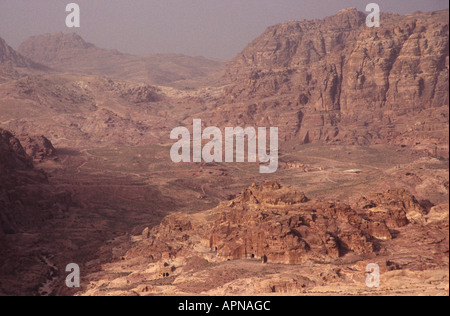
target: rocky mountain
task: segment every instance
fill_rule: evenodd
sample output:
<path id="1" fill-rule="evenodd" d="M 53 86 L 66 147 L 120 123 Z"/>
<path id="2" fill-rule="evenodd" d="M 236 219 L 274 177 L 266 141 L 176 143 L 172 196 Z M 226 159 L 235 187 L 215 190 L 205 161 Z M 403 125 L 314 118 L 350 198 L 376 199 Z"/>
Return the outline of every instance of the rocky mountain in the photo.
<path id="1" fill-rule="evenodd" d="M 12 48 L 0 37 L 0 83 L 4 83 L 21 77 L 25 74 L 35 73 L 42 71 L 47 71 L 48 68 L 40 64 L 36 63 L 20 54 Z"/>
<path id="2" fill-rule="evenodd" d="M 72 261 L 80 265 L 83 272 L 80 295 L 269 295 L 279 293 L 315 295 L 448 295 L 449 236 L 448 173 L 448 158 L 449 103 L 448 98 L 448 11 L 407 15 L 383 14 L 381 29 L 367 29 L 364 14 L 351 8 L 322 20 L 290 22 L 270 27 L 227 65 L 225 77 L 220 79 L 224 64 L 214 60 L 176 55 L 136 56 L 96 47 L 75 34 L 50 34 L 33 37 L 21 45 L 18 53 L 0 40 L 0 295 L 74 295 L 79 291 L 65 287 L 65 266 Z M 169 157 L 171 129 L 178 126 L 192 126 L 192 118 L 200 118 L 206 126 L 278 126 L 280 134 L 280 165 L 276 174 L 259 174 L 256 164 L 206 163 L 174 164 Z M 384 280 L 380 289 L 369 289 L 365 283 L 368 263 L 378 263 Z"/>
<path id="3" fill-rule="evenodd" d="M 19 76 L 15 68 L 18 67 L 27 67 L 28 63 L 24 57 L 20 55 L 14 50 L 0 37 L 0 83 L 6 82 L 12 78 Z"/>
<path id="4" fill-rule="evenodd" d="M 85 42 L 81 37 L 76 34 L 69 34 L 57 33 L 55 34 L 49 34 L 37 36 L 33 36 L 20 45 L 19 52 L 31 59 L 48 65 L 60 63 L 71 59 L 75 53 L 87 51 L 91 50 L 94 53 L 102 53 L 114 55 L 115 54 L 119 55 L 120 53 L 116 51 L 110 51 L 99 49 L 95 45 Z"/>
<path id="5" fill-rule="evenodd" d="M 145 56 L 139 56 L 122 53 L 116 50 L 105 50 L 85 41 L 77 34 L 70 34 L 57 33 L 35 36 L 30 38 L 20 45 L 18 52 L 36 62 L 60 71 L 93 75 L 107 76 L 114 79 L 135 81 L 158 85 L 164 85 L 188 88 L 219 82 L 224 63 L 220 61 L 201 57 L 191 57 L 173 54 L 160 54 Z"/>
<path id="6" fill-rule="evenodd" d="M 199 93 L 197 99 L 180 97 L 179 89 L 175 92 L 164 91 L 167 95 L 172 94 L 175 98 L 163 102 L 176 111 L 156 111 L 163 126 L 192 126 L 193 112 L 209 126 L 278 126 L 280 135 L 280 145 L 284 151 L 300 148 L 301 144 L 324 143 L 364 145 L 385 144 L 407 147 L 437 157 L 448 157 L 449 108 L 448 87 L 449 56 L 448 51 L 448 11 L 407 15 L 383 14 L 381 28 L 368 28 L 365 23 L 366 14 L 350 8 L 322 20 L 290 22 L 270 27 L 228 64 L 223 82 L 231 82 L 212 94 Z M 156 89 L 139 83 L 163 85 L 185 88 L 214 85 L 222 67 L 222 63 L 205 59 L 174 55 L 135 56 L 96 47 L 75 34 L 56 33 L 32 37 L 20 46 L 19 52 L 35 61 L 62 72 L 68 72 L 81 78 L 76 82 L 99 81 L 91 75 L 112 77 L 114 81 L 126 80 L 132 88 L 121 92 L 120 98 L 133 105 L 129 109 L 162 100 Z M 43 105 L 53 103 L 52 111 L 73 111 L 66 100 L 94 109 L 105 96 L 104 87 L 97 91 L 85 84 L 82 88 L 76 83 L 57 91 L 46 91 L 54 85 L 43 82 L 37 84 L 29 79 L 30 83 L 21 82 L 21 96 Z M 9 122 L 2 126 L 19 134 L 36 134 L 36 128 L 27 127 L 28 122 Z M 167 142 L 167 133 L 161 133 L 158 128 L 153 130 L 162 143 Z M 119 113 L 107 104 L 105 108 L 122 118 L 129 113 Z M 183 122 L 167 122 L 175 116 L 184 118 Z M 8 86 L 7 98 L 16 99 Z M 137 121 L 148 116 L 139 112 Z M 8 104 L 5 113 L 15 112 Z M 130 135 L 130 139 L 140 139 L 141 135 Z M 49 130 L 46 135 L 59 134 Z M 64 122 L 65 127 L 75 122 Z M 71 94 L 64 96 L 65 91 Z"/>
<path id="7" fill-rule="evenodd" d="M 26 67 L 30 65 L 30 61 L 26 59 L 26 58 L 19 54 L 13 49 L 1 38 L 0 39 L 0 64 L 4 65 L 7 64 L 17 67 Z"/>
<path id="8" fill-rule="evenodd" d="M 272 26 L 245 48 L 243 52 L 227 65 L 226 76 L 232 83 L 226 90 L 226 100 L 209 116 L 211 122 L 219 123 L 267 126 L 279 126 L 284 145 L 289 148 L 308 143 L 339 142 L 362 145 L 384 143 L 408 146 L 442 156 L 448 156 L 449 99 L 448 95 L 449 51 L 449 12 L 419 13 L 403 16 L 390 14 L 382 16 L 381 28 L 368 28 L 365 23 L 366 15 L 354 9 L 342 10 L 337 15 L 320 20 L 293 22 Z"/>
<path id="9" fill-rule="evenodd" d="M 85 295 L 114 295 L 197 294 L 210 295 L 224 294 L 253 295 L 275 293 L 305 294 L 326 293 L 327 287 L 336 282 L 343 292 L 358 289 L 360 294 L 367 290 L 364 281 L 365 262 L 378 262 L 384 273 L 402 270 L 403 275 L 409 275 L 408 284 L 421 281 L 420 270 L 429 269 L 438 274 L 442 273 L 448 263 L 448 204 L 428 211 L 411 195 L 403 190 L 394 190 L 361 198 L 356 205 L 351 206 L 335 201 L 310 200 L 302 193 L 274 182 L 268 182 L 261 185 L 253 185 L 245 190 L 234 200 L 221 203 L 216 209 L 191 215 L 179 213 L 166 217 L 160 225 L 151 230 L 146 227 L 141 236 L 134 237 L 134 244 L 121 260 L 104 266 L 102 270 L 90 276 L 90 284 L 83 290 Z M 420 254 L 426 257 L 440 258 L 441 266 L 423 264 L 414 247 L 420 248 Z M 411 234 L 415 234 L 422 241 L 411 248 L 407 241 Z M 392 280 L 383 279 L 383 294 L 389 294 Z M 123 269 L 131 273 L 124 276 L 110 277 Z M 338 264 L 339 269 L 326 272 L 326 268 Z M 401 244 L 405 253 L 395 253 Z M 445 280 L 434 285 L 445 288 Z M 421 286 L 414 285 L 414 292 Z"/>

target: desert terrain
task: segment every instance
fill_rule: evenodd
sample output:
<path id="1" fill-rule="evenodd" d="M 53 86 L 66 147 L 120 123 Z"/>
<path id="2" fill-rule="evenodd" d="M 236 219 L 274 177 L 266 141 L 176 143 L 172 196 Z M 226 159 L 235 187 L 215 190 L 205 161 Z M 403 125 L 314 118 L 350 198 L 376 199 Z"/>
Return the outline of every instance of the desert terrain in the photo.
<path id="1" fill-rule="evenodd" d="M 390 16 L 379 30 L 365 28 L 365 14 L 349 8 L 322 20 L 290 22 L 270 27 L 230 62 L 171 54 L 137 56 L 100 48 L 76 35 L 58 33 L 33 36 L 15 50 L 0 40 L 0 295 L 154 296 L 163 295 L 449 295 L 449 184 L 448 11 Z M 205 126 L 278 126 L 280 131 L 279 168 L 275 174 L 260 174 L 258 163 L 172 163 L 170 131 L 180 125 L 192 129 L 192 119 L 203 119 Z M 81 267 L 81 288 L 70 289 L 65 286 L 65 266 L 75 262 Z M 366 287 L 366 265 L 376 262 L 381 270 L 381 285 L 377 288 Z"/>

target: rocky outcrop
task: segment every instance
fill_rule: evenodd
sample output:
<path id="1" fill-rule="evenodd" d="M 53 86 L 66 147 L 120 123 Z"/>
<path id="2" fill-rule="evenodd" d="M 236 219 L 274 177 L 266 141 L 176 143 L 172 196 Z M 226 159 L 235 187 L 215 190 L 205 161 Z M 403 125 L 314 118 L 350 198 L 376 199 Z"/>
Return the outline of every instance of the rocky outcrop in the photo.
<path id="1" fill-rule="evenodd" d="M 226 88 L 227 99 L 216 113 L 211 113 L 210 120 L 216 123 L 224 121 L 245 125 L 262 124 L 278 126 L 286 147 L 311 142 L 340 142 L 364 145 L 378 143 L 387 143 L 423 149 L 436 156 L 448 156 L 448 106 L 449 38 L 448 11 L 401 16 L 395 15 L 382 15 L 381 28 L 368 28 L 365 23 L 366 15 L 354 9 L 349 9 L 322 20 L 290 22 L 268 28 L 265 33 L 249 44 L 246 49 L 228 64 L 226 77 L 234 83 Z"/>
<path id="2" fill-rule="evenodd" d="M 34 227 L 47 220 L 63 213 L 67 208 L 70 203 L 70 196 L 64 192 L 53 192 L 53 188 L 48 183 L 47 177 L 45 173 L 34 169 L 31 157 L 27 155 L 19 140 L 7 131 L 0 129 L 0 234 L 14 234 L 26 229 Z"/>
<path id="3" fill-rule="evenodd" d="M 448 226 L 449 218 L 449 204 L 442 204 L 440 205 L 434 206 L 430 211 L 425 217 L 425 222 L 427 225 L 438 222 L 445 222 Z"/>
<path id="4" fill-rule="evenodd" d="M 36 295 L 38 287 L 48 281 L 49 277 L 55 275 L 56 270 L 51 268 L 45 259 L 45 255 L 59 242 L 51 237 L 51 242 L 47 244 L 43 241 L 53 229 L 52 225 L 59 220 L 64 221 L 73 202 L 70 193 L 64 189 L 59 189 L 49 183 L 47 176 L 43 171 L 36 170 L 33 166 L 32 158 L 28 156 L 18 139 L 13 136 L 10 132 L 0 129 L 0 279 L 0 295 Z"/>
<path id="5" fill-rule="evenodd" d="M 448 204 L 433 208 L 427 216 L 430 220 L 425 224 L 397 220 L 402 212 L 408 215 L 424 211 L 415 198 L 406 191 L 394 189 L 381 194 L 369 194 L 359 200 L 354 208 L 336 201 L 308 200 L 304 194 L 275 182 L 268 182 L 261 185 L 255 184 L 244 190 L 236 199 L 221 203 L 216 209 L 189 215 L 181 213 L 169 215 L 157 227 L 144 229 L 142 234 L 130 238 L 131 247 L 118 261 L 103 265 L 101 270 L 89 275 L 81 293 L 85 295 L 253 295 L 274 293 L 305 294 L 365 293 L 369 295 L 395 295 L 396 291 L 408 289 L 412 293 L 423 293 L 424 289 L 419 289 L 428 275 L 438 275 L 443 280 L 432 284 L 433 289 L 443 294 L 447 288 L 445 284 L 448 277 Z M 377 292 L 367 292 L 365 269 L 369 263 L 378 263 L 383 277 L 382 288 Z M 394 281 L 400 275 L 406 276 L 403 280 Z M 387 211 L 374 211 L 383 208 Z"/>
<path id="6" fill-rule="evenodd" d="M 163 97 L 161 90 L 155 87 L 149 85 L 143 84 L 133 84 L 122 82 L 116 82 L 112 80 L 108 80 L 104 83 L 108 89 L 127 101 L 133 104 L 151 103 L 160 101 Z"/>
<path id="7" fill-rule="evenodd" d="M 259 204 L 271 206 L 275 206 L 279 205 L 283 206 L 299 204 L 308 202 L 308 198 L 306 197 L 304 193 L 298 191 L 283 187 L 277 182 L 268 182 L 263 185 L 258 186 L 254 184 L 249 188 L 243 190 L 240 197 L 239 201 L 243 203 Z"/>
<path id="8" fill-rule="evenodd" d="M 1 129 L 0 130 L 0 242 L 5 234 L 15 232 L 17 228 L 16 220 L 14 218 L 15 214 L 9 208 L 11 204 L 8 191 L 11 187 L 11 181 L 15 181 L 15 173 L 21 171 L 29 171 L 33 169 L 33 166 L 30 158 L 26 154 L 19 141 L 10 133 Z"/>
<path id="9" fill-rule="evenodd" d="M 21 143 L 24 149 L 28 156 L 33 157 L 34 161 L 41 162 L 48 158 L 56 157 L 56 150 L 53 146 L 51 142 L 44 136 L 32 136 L 24 135 L 19 137 Z"/>
<path id="10" fill-rule="evenodd" d="M 384 193 L 371 193 L 363 197 L 357 202 L 357 206 L 367 211 L 367 213 L 372 218 L 381 218 L 378 220 L 382 220 L 391 228 L 397 228 L 406 226 L 411 222 L 416 223 L 419 217 L 427 214 L 426 209 L 417 201 L 415 197 L 403 189 L 391 189 Z"/>
<path id="11" fill-rule="evenodd" d="M 146 229 L 143 233 L 144 241 L 128 252 L 127 259 L 143 256 L 153 261 L 172 259 L 191 253 L 203 247 L 213 253 L 216 259 L 220 261 L 246 259 L 258 259 L 265 263 L 300 264 L 308 261 L 330 263 L 349 253 L 364 257 L 380 252 L 379 242 L 393 239 L 393 230 L 410 224 L 406 214 L 419 211 L 426 213 L 412 195 L 400 190 L 393 190 L 383 194 L 376 194 L 365 197 L 358 202 L 359 210 L 338 202 L 310 201 L 302 193 L 272 182 L 259 185 L 254 185 L 244 190 L 238 198 L 230 202 L 223 203 L 216 209 L 191 216 L 180 214 L 169 215 L 160 226 L 152 230 Z"/>

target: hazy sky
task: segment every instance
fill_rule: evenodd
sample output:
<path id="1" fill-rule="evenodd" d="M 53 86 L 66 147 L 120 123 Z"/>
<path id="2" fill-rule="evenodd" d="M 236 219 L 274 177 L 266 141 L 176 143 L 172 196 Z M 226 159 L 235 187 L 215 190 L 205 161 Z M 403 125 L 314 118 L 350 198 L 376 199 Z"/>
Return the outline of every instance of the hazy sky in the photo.
<path id="1" fill-rule="evenodd" d="M 238 53 L 252 40 L 263 32 L 266 27 L 289 20 L 296 20 L 320 18 L 334 14 L 341 9 L 355 7 L 364 12 L 367 3 L 374 2 L 379 4 L 382 11 L 395 12 L 403 14 L 418 11 L 431 11 L 449 8 L 448 0 L 263 0 L 31 0 L 0 0 L 0 35 L 14 48 L 31 35 L 58 32 L 76 32 L 86 40 L 104 48 L 118 49 L 123 52 L 138 54 L 165 53 L 180 53 L 193 56 L 199 55 L 223 59 L 230 59 Z M 64 7 L 71 2 L 79 3 L 81 10 L 81 29 L 68 29 L 65 25 L 66 12 Z"/>

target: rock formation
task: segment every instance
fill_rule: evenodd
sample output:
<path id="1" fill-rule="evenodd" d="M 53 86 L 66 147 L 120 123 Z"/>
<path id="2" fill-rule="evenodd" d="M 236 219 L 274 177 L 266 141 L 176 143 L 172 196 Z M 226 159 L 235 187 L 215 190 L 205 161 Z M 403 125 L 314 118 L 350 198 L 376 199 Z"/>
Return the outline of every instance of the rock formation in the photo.
<path id="1" fill-rule="evenodd" d="M 1 37 L 0 40 L 0 64 L 2 65 L 9 64 L 16 67 L 26 67 L 31 65 L 30 61 L 26 59 L 26 58 L 19 54 L 13 49 L 9 46 L 6 43 Z"/>
<path id="2" fill-rule="evenodd" d="M 56 155 L 56 150 L 53 146 L 51 142 L 44 136 L 34 136 L 24 135 L 19 137 L 21 143 L 24 149 L 28 156 L 32 157 L 36 162 L 41 162 L 48 158 L 55 157 Z"/>
<path id="3" fill-rule="evenodd" d="M 33 168 L 32 161 L 27 155 L 17 139 L 10 133 L 1 129 L 0 130 L 0 245 L 4 247 L 1 243 L 5 235 L 6 234 L 13 233 L 18 231 L 18 223 L 26 219 L 26 215 L 22 213 L 24 206 L 19 204 L 15 205 L 15 201 L 11 201 L 12 196 L 9 191 L 21 184 L 18 178 L 18 172 L 30 172 Z"/>
<path id="4" fill-rule="evenodd" d="M 322 20 L 291 22 L 270 27 L 265 32 L 246 47 L 244 51 L 228 64 L 226 73 L 231 85 L 226 88 L 226 99 L 215 112 L 210 114 L 210 120 L 218 124 L 224 121 L 228 124 L 279 126 L 285 148 L 307 143 L 338 142 L 364 145 L 382 143 L 410 146 L 437 156 L 448 156 L 448 125 L 449 111 L 448 84 L 449 62 L 449 34 L 448 11 L 400 16 L 391 14 L 383 15 L 380 28 L 368 28 L 365 23 L 366 15 L 354 9 L 349 9 Z"/>
<path id="5" fill-rule="evenodd" d="M 350 252 L 360 255 L 370 255 L 378 251 L 374 245 L 379 240 L 392 240 L 392 230 L 409 224 L 407 217 L 408 212 L 424 211 L 414 197 L 403 191 L 390 191 L 385 194 L 376 195 L 375 202 L 369 197 L 363 197 L 358 204 L 361 208 L 357 210 L 338 202 L 309 201 L 303 193 L 270 182 L 262 185 L 254 185 L 242 192 L 240 197 L 211 211 L 193 216 L 178 214 L 168 216 L 159 227 L 150 232 L 146 230 L 144 235 L 150 238 L 129 252 L 128 256 L 144 255 L 153 259 L 174 258 L 180 253 L 193 250 L 201 244 L 206 245 L 222 260 L 256 259 L 271 263 L 300 264 L 310 260 L 317 262 L 331 262 Z M 373 208 L 387 206 L 377 211 Z"/>
<path id="6" fill-rule="evenodd" d="M 68 262 L 77 262 L 84 268 L 82 295 L 225 294 L 247 295 L 272 293 L 370 295 L 448 293 L 448 207 L 448 174 L 448 142 L 449 107 L 448 102 L 448 11 L 407 15 L 383 14 L 381 29 L 368 29 L 365 24 L 365 14 L 349 8 L 322 20 L 290 22 L 271 27 L 228 64 L 225 78 L 219 80 L 223 62 L 177 55 L 134 56 L 96 47 L 76 35 L 52 34 L 33 37 L 22 44 L 18 54 L 0 39 L 0 126 L 21 137 L 0 128 L 0 294 L 75 294 L 64 286 L 64 268 Z M 173 164 L 168 156 L 170 130 L 178 126 L 192 126 L 192 118 L 200 118 L 208 126 L 279 126 L 281 169 L 269 179 L 245 164 Z M 370 262 L 382 267 L 383 289 L 367 289 L 365 269 Z M 56 155 L 52 143 L 59 149 L 60 160 L 39 164 L 46 172 L 37 170 L 32 164 Z M 297 185 L 304 193 L 279 183 Z M 334 146 L 299 146 L 312 143 Z"/>
<path id="7" fill-rule="evenodd" d="M 43 227 L 47 227 L 47 233 L 51 222 L 57 218 L 61 219 L 65 217 L 72 202 L 71 195 L 65 190 L 57 189 L 48 183 L 47 175 L 42 171 L 34 169 L 31 157 L 28 156 L 17 138 L 7 131 L 0 129 L 0 259 L 0 295 L 24 295 L 37 294 L 36 287 L 47 280 L 48 265 L 40 259 L 42 252 L 46 251 L 44 245 L 39 243 L 39 236 Z"/>
<path id="8" fill-rule="evenodd" d="M 267 182 L 261 185 L 254 184 L 245 190 L 234 200 L 222 203 L 215 209 L 191 215 L 180 213 L 167 216 L 160 225 L 152 229 L 146 228 L 141 235 L 134 237 L 134 246 L 118 261 L 103 266 L 104 273 L 95 273 L 88 277 L 91 284 L 83 289 L 84 295 L 113 295 L 198 294 L 228 295 L 232 294 L 249 295 L 273 293 L 321 293 L 328 290 L 347 293 L 352 286 L 366 291 L 364 268 L 369 263 L 377 262 L 384 272 L 401 270 L 408 275 L 408 282 L 421 282 L 419 276 L 412 277 L 408 271 L 426 271 L 441 274 L 448 265 L 448 206 L 442 205 L 434 209 L 428 223 L 409 222 L 407 217 L 417 212 L 427 213 L 413 196 L 402 190 L 391 190 L 382 194 L 370 194 L 361 198 L 353 208 L 337 201 L 308 200 L 304 194 L 275 182 Z M 383 294 L 389 294 L 391 280 L 384 280 Z M 128 276 L 111 277 L 124 269 Z M 416 245 L 407 241 L 417 239 Z M 428 258 L 425 262 L 420 256 Z"/>
<path id="9" fill-rule="evenodd" d="M 410 194 L 403 189 L 393 189 L 381 194 L 379 193 L 372 193 L 363 197 L 357 202 L 357 206 L 365 210 L 373 217 L 377 217 L 381 216 L 390 228 L 397 228 L 405 226 L 411 222 L 415 222 L 414 216 L 422 216 L 427 214 L 426 209 L 417 201 L 415 197 Z"/>
<path id="10" fill-rule="evenodd" d="M 17 233 L 24 229 L 32 227 L 63 212 L 69 203 L 70 197 L 61 192 L 55 194 L 52 189 L 48 184 L 47 177 L 44 172 L 34 169 L 32 158 L 28 155 L 17 138 L 7 131 L 0 129 L 0 231 L 4 234 L 12 234 Z"/>
<path id="11" fill-rule="evenodd" d="M 9 46 L 7 44 L 1 37 L 0 40 L 0 83 L 7 82 L 13 78 L 17 78 L 19 75 L 16 69 L 18 67 L 26 67 L 30 64 L 28 60 L 19 54 Z"/>

